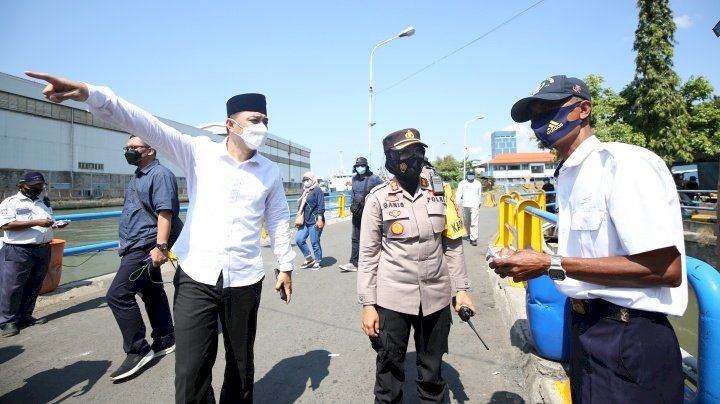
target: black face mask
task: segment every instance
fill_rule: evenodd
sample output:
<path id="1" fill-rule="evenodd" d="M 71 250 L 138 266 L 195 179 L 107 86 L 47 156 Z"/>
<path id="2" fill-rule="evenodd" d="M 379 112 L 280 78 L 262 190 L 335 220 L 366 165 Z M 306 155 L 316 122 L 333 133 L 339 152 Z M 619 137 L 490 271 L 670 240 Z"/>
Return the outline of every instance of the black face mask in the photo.
<path id="1" fill-rule="evenodd" d="M 407 191 L 414 194 L 417 189 L 424 162 L 424 157 L 412 157 L 408 159 L 399 159 L 397 155 L 393 156 L 386 154 L 386 161 L 385 166 L 388 171 L 393 174 L 402 187 Z"/>
<path id="2" fill-rule="evenodd" d="M 128 164 L 136 166 L 138 166 L 142 159 L 142 157 L 141 153 L 135 150 L 129 150 L 124 153 L 124 155 Z"/>
<path id="3" fill-rule="evenodd" d="M 39 199 L 40 194 L 44 191 L 41 189 L 24 189 L 26 190 L 21 190 L 21 193 L 25 196 L 34 201 L 35 200 Z"/>

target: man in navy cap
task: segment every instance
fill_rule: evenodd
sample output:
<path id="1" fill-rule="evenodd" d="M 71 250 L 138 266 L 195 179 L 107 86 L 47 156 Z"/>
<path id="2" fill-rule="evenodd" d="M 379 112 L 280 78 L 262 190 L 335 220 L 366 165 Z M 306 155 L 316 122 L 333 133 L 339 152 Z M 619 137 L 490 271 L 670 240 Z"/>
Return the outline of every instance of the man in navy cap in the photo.
<path id="1" fill-rule="evenodd" d="M 58 227 L 53 220 L 51 208 L 40 198 L 45 186 L 44 176 L 38 172 L 26 172 L 17 185 L 19 192 L 7 198 L 0 203 L 0 227 L 4 232 L 3 240 L 4 246 L 0 251 L 0 335 L 7 337 L 17 335 L 20 328 L 45 323 L 46 319 L 35 319 L 32 313 L 50 263 L 50 242 L 53 237 L 53 227 Z"/>
<path id="2" fill-rule="evenodd" d="M 291 298 L 291 277 L 295 255 L 291 247 L 288 218 L 289 210 L 278 166 L 257 152 L 267 136 L 267 114 L 265 97 L 261 94 L 251 93 L 234 96 L 227 101 L 226 140 L 216 144 L 206 137 L 190 137 L 163 123 L 145 111 L 115 95 L 110 89 L 64 79 L 47 74 L 27 72 L 29 76 L 47 81 L 48 85 L 43 92 L 50 101 L 59 102 L 69 99 L 87 103 L 92 114 L 122 127 L 140 137 L 185 171 L 190 202 L 186 224 L 172 250 L 181 262 L 174 279 L 175 290 L 173 311 L 175 318 L 176 357 L 175 373 L 176 403 L 216 402 L 211 382 L 218 341 L 218 317 L 222 326 L 226 362 L 220 402 L 251 403 L 253 399 L 254 365 L 254 345 L 264 269 L 260 243 L 261 219 L 265 218 L 265 226 L 270 237 L 279 270 L 275 290 L 285 289 L 287 304 Z"/>
<path id="3" fill-rule="evenodd" d="M 570 379 L 573 402 L 619 403 L 681 403 L 683 399 L 683 376 L 679 344 L 666 315 L 682 316 L 688 303 L 684 239 L 680 205 L 674 180 L 663 160 L 645 148 L 619 143 L 603 143 L 594 136 L 590 124 L 592 101 L 586 84 L 580 79 L 563 76 L 553 76 L 543 81 L 535 94 L 517 101 L 511 109 L 511 117 L 518 122 L 530 121 L 534 133 L 545 146 L 554 148 L 562 159 L 555 174 L 557 181 L 558 248 L 554 256 L 524 248 L 517 252 L 501 251 L 502 258 L 495 258 L 490 264 L 498 274 L 522 281 L 548 274 L 560 292 L 570 297 L 572 308 L 570 312 Z"/>

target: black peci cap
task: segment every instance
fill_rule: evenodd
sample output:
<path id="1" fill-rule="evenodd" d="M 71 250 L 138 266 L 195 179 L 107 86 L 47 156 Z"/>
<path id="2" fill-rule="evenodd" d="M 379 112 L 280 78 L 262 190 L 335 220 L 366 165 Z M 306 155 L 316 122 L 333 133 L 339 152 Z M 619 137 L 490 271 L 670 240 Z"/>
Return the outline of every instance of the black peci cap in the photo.
<path id="1" fill-rule="evenodd" d="M 511 113 L 512 119 L 517 122 L 524 122 L 530 119 L 528 108 L 532 102 L 538 100 L 555 101 L 569 98 L 575 96 L 582 98 L 586 100 L 591 100 L 591 96 L 585 82 L 577 78 L 571 77 L 567 77 L 564 75 L 557 75 L 543 80 L 537 90 L 530 97 L 526 97 L 518 101 L 512 106 Z"/>
<path id="2" fill-rule="evenodd" d="M 253 93 L 246 93 L 237 95 L 229 99 L 226 104 L 227 114 L 228 117 L 236 113 L 244 111 L 258 112 L 267 115 L 266 103 L 266 99 L 263 94 Z"/>

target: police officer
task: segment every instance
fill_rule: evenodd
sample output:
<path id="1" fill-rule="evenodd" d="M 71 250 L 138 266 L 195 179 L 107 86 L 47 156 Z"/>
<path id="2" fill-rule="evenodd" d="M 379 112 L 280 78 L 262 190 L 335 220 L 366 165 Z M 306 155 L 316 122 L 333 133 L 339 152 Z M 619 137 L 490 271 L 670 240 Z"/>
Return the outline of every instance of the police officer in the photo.
<path id="1" fill-rule="evenodd" d="M 387 183 L 377 187 L 368 194 L 362 218 L 359 267 L 357 283 L 358 300 L 363 305 L 362 328 L 370 338 L 372 346 L 377 351 L 375 394 L 375 402 L 401 402 L 404 376 L 404 361 L 411 327 L 413 328 L 417 359 L 418 383 L 417 388 L 419 399 L 424 402 L 441 402 L 445 396 L 445 383 L 441 376 L 442 355 L 448 351 L 448 338 L 451 321 L 450 303 L 453 288 L 457 290 L 456 313 L 464 305 L 476 313 L 468 292 L 470 283 L 466 274 L 461 237 L 453 240 L 442 236 L 446 226 L 446 202 L 444 196 L 434 194 L 427 179 L 421 175 L 426 147 L 416 129 L 409 128 L 393 132 L 383 140 L 387 170 L 396 176 Z"/>
<path id="2" fill-rule="evenodd" d="M 0 335 L 7 337 L 18 335 L 19 328 L 46 323 L 46 318 L 37 319 L 31 316 L 50 262 L 50 242 L 53 237 L 53 228 L 66 226 L 57 224 L 53 221 L 51 208 L 40 198 L 46 184 L 43 175 L 38 172 L 26 172 L 17 185 L 19 192 L 7 198 L 0 203 L 0 227 L 4 232 L 3 242 L 4 246 L 0 251 Z"/>

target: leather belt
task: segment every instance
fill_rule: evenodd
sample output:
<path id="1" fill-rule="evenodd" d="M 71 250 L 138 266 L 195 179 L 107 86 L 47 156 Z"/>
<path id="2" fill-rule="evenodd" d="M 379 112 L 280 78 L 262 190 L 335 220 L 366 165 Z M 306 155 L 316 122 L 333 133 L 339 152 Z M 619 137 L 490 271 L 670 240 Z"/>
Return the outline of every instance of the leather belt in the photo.
<path id="1" fill-rule="evenodd" d="M 570 299 L 573 311 L 579 314 L 598 318 L 601 317 L 623 322 L 628 322 L 635 317 L 644 317 L 648 318 L 665 317 L 664 313 L 646 311 L 622 307 L 602 299 Z"/>

